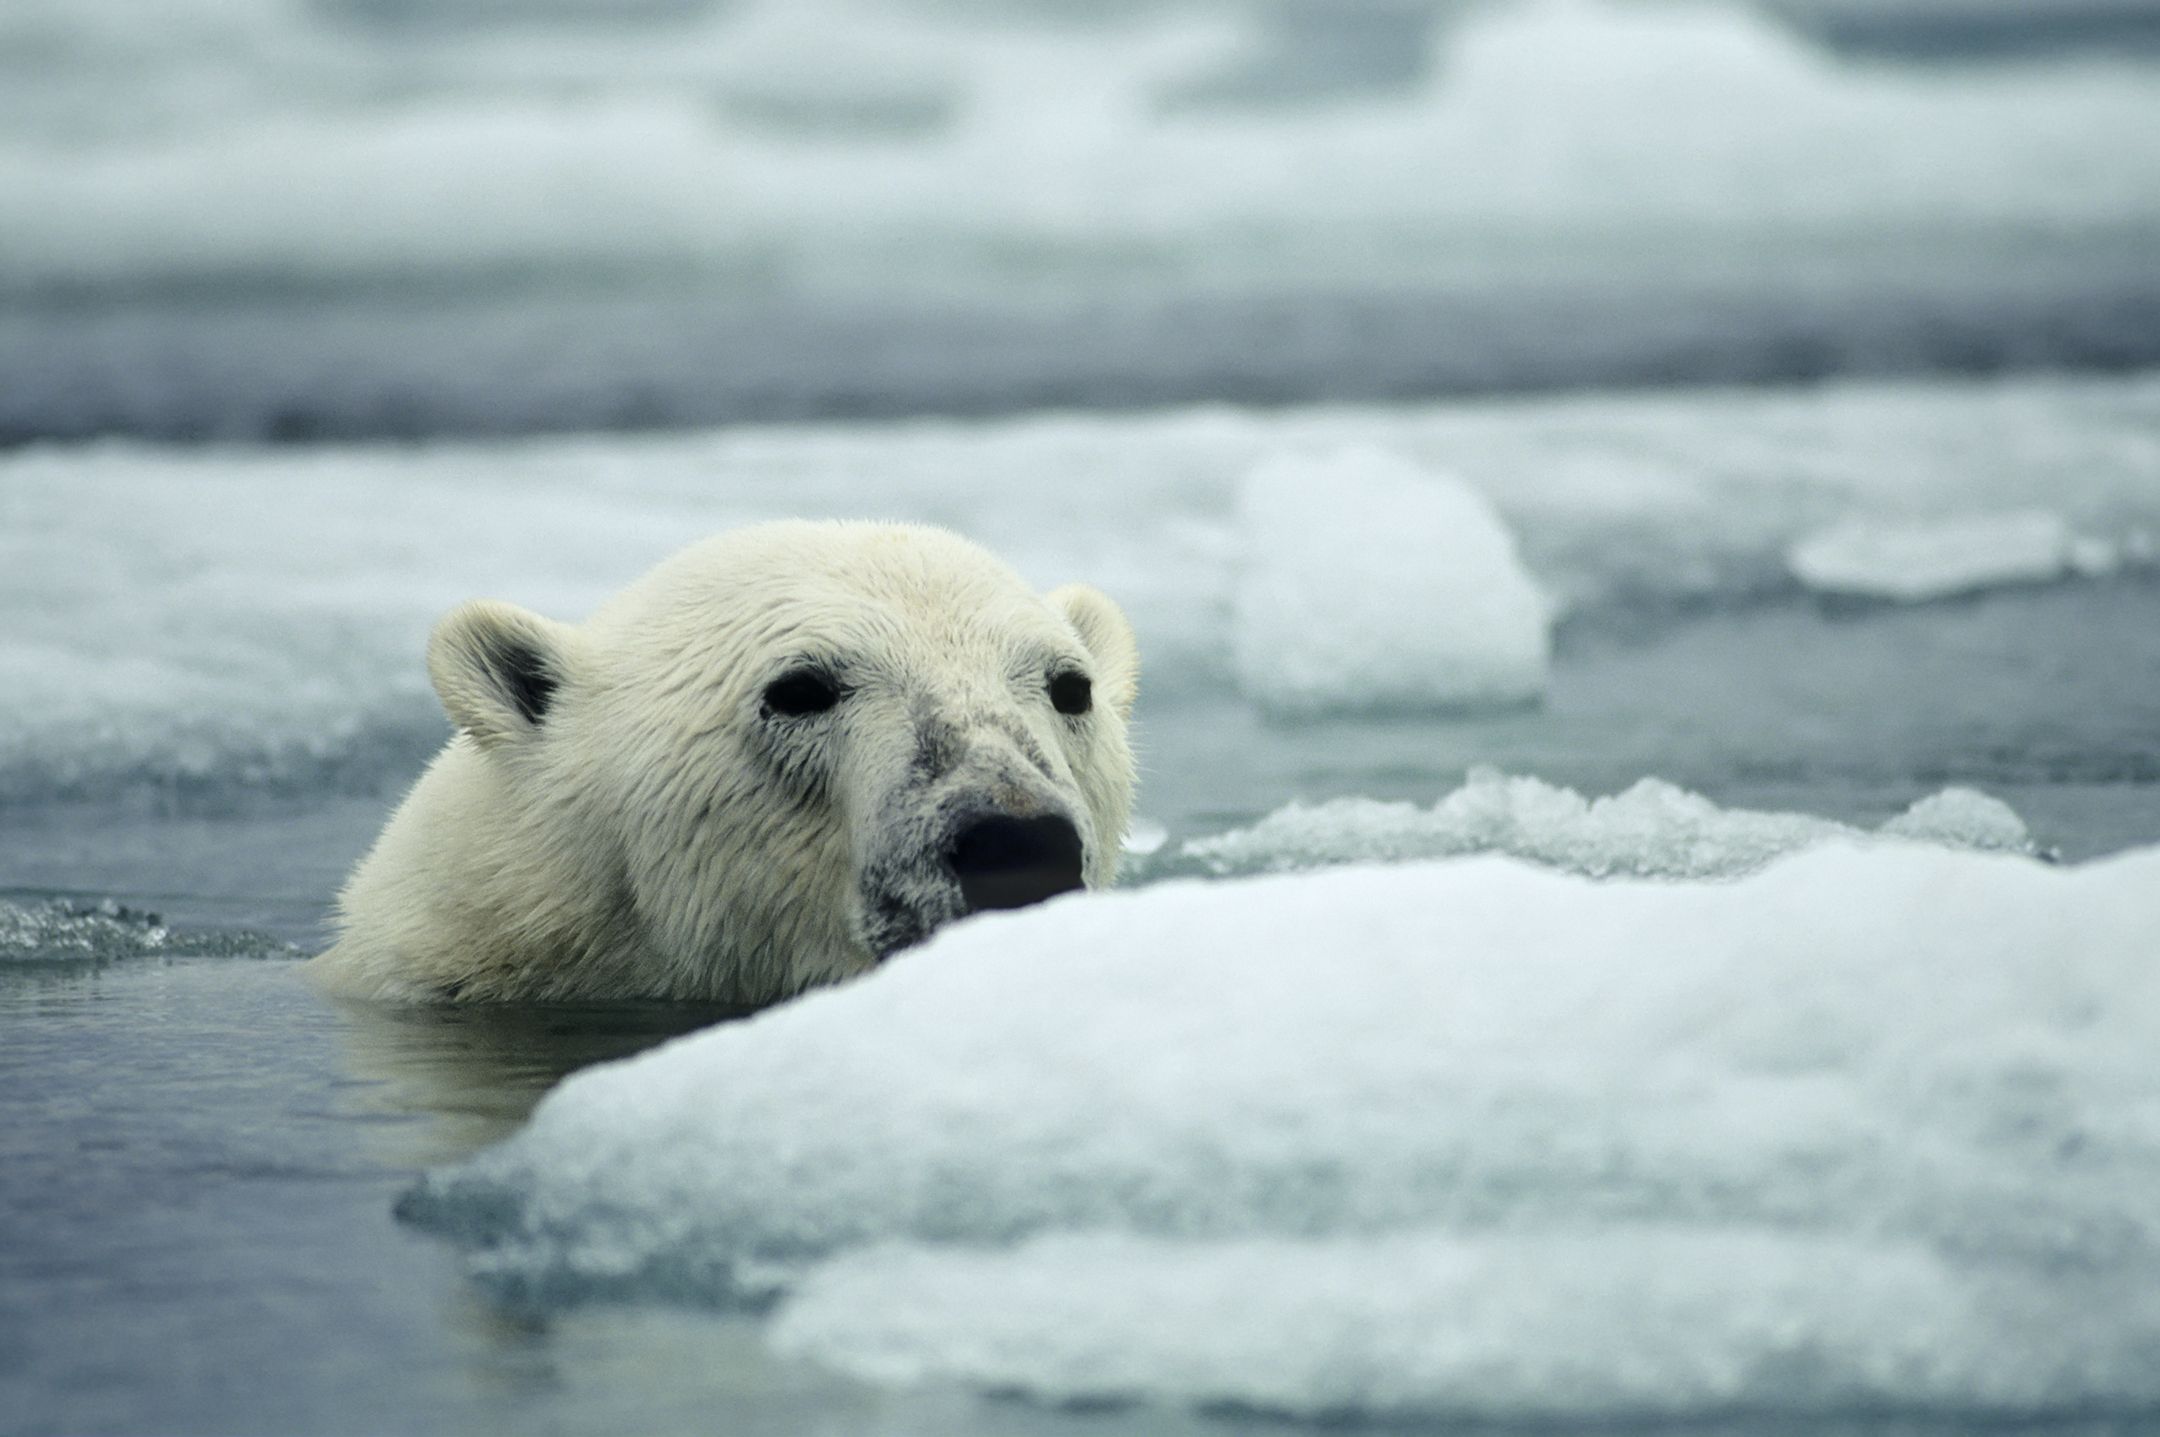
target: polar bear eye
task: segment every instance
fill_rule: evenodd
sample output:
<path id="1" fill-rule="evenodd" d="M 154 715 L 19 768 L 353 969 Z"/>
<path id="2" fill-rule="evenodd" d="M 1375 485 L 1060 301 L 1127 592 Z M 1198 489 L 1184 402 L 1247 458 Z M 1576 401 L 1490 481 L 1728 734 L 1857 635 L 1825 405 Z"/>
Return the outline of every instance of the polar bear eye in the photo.
<path id="1" fill-rule="evenodd" d="M 767 686 L 763 695 L 764 704 L 774 714 L 785 717 L 798 717 L 830 710 L 839 701 L 841 694 L 838 684 L 828 675 L 815 670 L 801 669 L 789 672 Z"/>
<path id="2" fill-rule="evenodd" d="M 1067 670 L 1050 677 L 1048 691 L 1054 708 L 1060 713 L 1075 716 L 1088 712 L 1092 705 L 1092 683 L 1086 675 L 1077 671 Z"/>

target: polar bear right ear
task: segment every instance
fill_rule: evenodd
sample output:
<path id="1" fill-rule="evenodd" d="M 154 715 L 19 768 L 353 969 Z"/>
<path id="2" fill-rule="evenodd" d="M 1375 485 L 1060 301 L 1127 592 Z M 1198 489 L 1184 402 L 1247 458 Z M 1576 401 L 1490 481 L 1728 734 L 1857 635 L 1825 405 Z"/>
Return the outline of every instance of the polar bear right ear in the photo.
<path id="1" fill-rule="evenodd" d="M 1098 664 L 1097 682 L 1123 718 L 1129 718 L 1137 696 L 1139 672 L 1138 648 L 1132 627 L 1120 608 L 1108 596 L 1086 584 L 1068 584 L 1048 594 L 1048 601 L 1069 621 Z"/>
<path id="2" fill-rule="evenodd" d="M 426 662 L 434 688 L 452 722 L 486 749 L 531 736 L 541 727 L 566 676 L 569 633 L 567 627 L 511 605 L 487 599 L 463 603 L 438 622 L 430 638 Z"/>

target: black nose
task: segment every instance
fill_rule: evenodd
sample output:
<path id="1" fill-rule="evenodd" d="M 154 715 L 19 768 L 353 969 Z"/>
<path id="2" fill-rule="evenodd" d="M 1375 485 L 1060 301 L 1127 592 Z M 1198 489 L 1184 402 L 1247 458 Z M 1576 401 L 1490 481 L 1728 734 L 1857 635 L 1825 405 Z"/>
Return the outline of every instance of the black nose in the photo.
<path id="1" fill-rule="evenodd" d="M 1083 886 L 1083 847 L 1074 823 L 1061 816 L 1022 818 L 999 815 L 974 821 L 959 831 L 947 849 L 946 860 L 959 882 L 967 912 L 1023 907 Z"/>

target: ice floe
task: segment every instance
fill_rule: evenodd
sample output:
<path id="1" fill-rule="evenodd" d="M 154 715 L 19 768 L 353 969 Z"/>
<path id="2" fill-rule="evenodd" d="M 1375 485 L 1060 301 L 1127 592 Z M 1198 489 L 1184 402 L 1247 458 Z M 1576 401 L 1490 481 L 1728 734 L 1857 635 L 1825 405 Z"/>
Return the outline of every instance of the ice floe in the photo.
<path id="1" fill-rule="evenodd" d="M 2006 586 L 2050 582 L 2074 573 L 2103 574 L 2117 567 L 2117 559 L 2106 541 L 2078 536 L 2060 516 L 2040 509 L 1991 514 L 1946 516 L 1922 520 L 1855 522 L 1810 535 L 1796 543 L 1788 553 L 1792 571 L 1807 587 L 1829 595 L 1913 602 L 1963 595 Z"/>
<path id="2" fill-rule="evenodd" d="M 1234 598 L 1234 664 L 1243 692 L 1278 715 L 1506 706 L 1534 700 L 1544 691 L 1550 659 L 1550 605 L 1521 563 L 1516 541 L 1485 496 L 1454 476 L 1428 471 L 1383 451 L 1364 448 L 1321 457 L 1281 456 L 1264 463 L 1243 485 L 1238 510 L 1241 565 Z"/>
<path id="3" fill-rule="evenodd" d="M 0 795 L 21 800 L 146 788 L 184 793 L 368 784 L 409 772 L 446 732 L 419 662 L 430 622 L 460 599 L 494 595 L 570 621 L 674 548 L 721 528 L 765 518 L 878 515 L 955 525 L 1044 586 L 1081 578 L 1114 595 L 1136 622 L 1147 663 L 1144 704 L 1230 685 L 1259 636 L 1237 632 L 1239 587 L 1271 564 L 1303 585 L 1327 583 L 1292 517 L 1255 536 L 1239 517 L 1246 480 L 1272 460 L 1376 448 L 1477 491 L 1514 537 L 1523 569 L 1570 622 L 1594 631 L 1792 594 L 1791 546 L 1840 523 L 2046 509 L 2081 535 L 2109 536 L 2129 574 L 2149 566 L 2160 523 L 2160 380 L 2143 377 L 1960 384 L 1833 386 L 1799 395 L 1718 392 L 1373 409 L 1324 407 L 1270 414 L 1204 409 L 1141 415 L 571 438 L 409 448 L 181 449 L 112 444 L 38 447 L 0 454 Z M 1447 575 L 1418 571 L 1407 535 L 1381 531 L 1373 551 L 1394 557 L 1385 579 L 1435 597 Z M 1396 664 L 1349 679 L 1409 693 L 1443 692 L 1450 669 L 1402 673 Z M 1289 614 L 1296 649 L 1361 651 L 1362 638 Z M 1418 665 L 1449 663 L 1448 647 L 1405 633 L 1406 614 L 1356 620 L 1386 623 Z M 1495 560 L 1493 578 L 1525 613 L 1521 574 Z M 1248 536 L 1275 546 L 1248 562 Z"/>
<path id="4" fill-rule="evenodd" d="M 861 981 L 567 1080 L 507 1144 L 424 1180 L 403 1211 L 457 1241 L 494 1288 L 540 1303 L 586 1296 L 777 1305 L 773 1332 L 784 1348 L 877 1380 L 954 1379 L 1057 1401 L 1145 1399 L 1317 1416 L 1707 1416 L 1754 1409 L 2014 1415 L 2160 1401 L 2160 1084 L 2149 1058 L 2160 1037 L 2160 849 L 2075 868 L 1918 845 L 1834 841 L 1729 883 L 1596 881 L 1495 856 L 1101 894 L 964 923 Z"/>

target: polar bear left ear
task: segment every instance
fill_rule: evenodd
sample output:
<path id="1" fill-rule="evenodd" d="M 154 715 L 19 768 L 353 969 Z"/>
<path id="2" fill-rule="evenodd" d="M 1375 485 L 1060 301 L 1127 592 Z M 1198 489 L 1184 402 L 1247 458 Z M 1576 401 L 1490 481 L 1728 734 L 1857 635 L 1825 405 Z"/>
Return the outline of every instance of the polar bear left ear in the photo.
<path id="1" fill-rule="evenodd" d="M 567 673 L 570 630 L 565 626 L 506 603 L 484 600 L 463 603 L 438 622 L 430 639 L 426 663 L 436 692 L 453 723 L 486 749 L 533 735 L 543 724 Z"/>
<path id="2" fill-rule="evenodd" d="M 1121 717 L 1129 718 L 1137 695 L 1139 664 L 1138 647 L 1132 627 L 1115 602 L 1091 586 L 1071 583 L 1048 594 L 1048 601 L 1072 624 L 1098 665 L 1096 677 L 1099 691 L 1112 702 Z"/>

